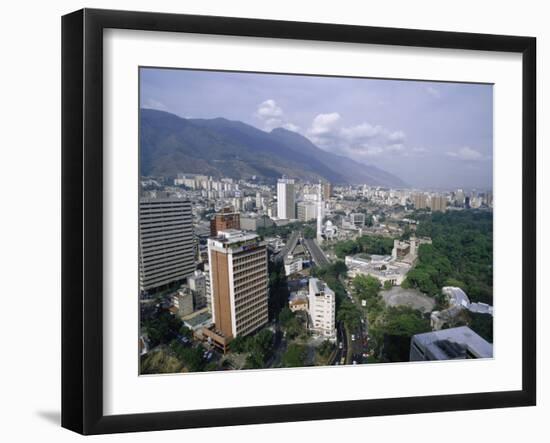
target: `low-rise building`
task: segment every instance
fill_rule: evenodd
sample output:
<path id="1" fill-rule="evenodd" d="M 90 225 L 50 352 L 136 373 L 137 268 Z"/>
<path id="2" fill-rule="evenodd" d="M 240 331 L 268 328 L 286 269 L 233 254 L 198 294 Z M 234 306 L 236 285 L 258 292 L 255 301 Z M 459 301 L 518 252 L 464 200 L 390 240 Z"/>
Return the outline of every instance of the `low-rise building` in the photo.
<path id="1" fill-rule="evenodd" d="M 410 351 L 410 361 L 448 360 L 457 359 L 466 359 L 489 358 L 493 358 L 493 345 L 484 339 L 466 326 L 446 329 L 414 335 L 411 340 Z"/>
<path id="2" fill-rule="evenodd" d="M 303 270 L 303 259 L 299 257 L 295 257 L 291 255 L 289 255 L 284 258 L 284 263 L 285 273 L 286 277 L 299 272 Z"/>

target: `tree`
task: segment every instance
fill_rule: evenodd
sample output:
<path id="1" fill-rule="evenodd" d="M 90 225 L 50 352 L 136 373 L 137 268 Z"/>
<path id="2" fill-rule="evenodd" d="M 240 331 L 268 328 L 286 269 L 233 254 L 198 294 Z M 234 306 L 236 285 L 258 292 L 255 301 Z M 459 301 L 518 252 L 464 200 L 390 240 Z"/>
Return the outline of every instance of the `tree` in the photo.
<path id="1" fill-rule="evenodd" d="M 390 290 L 393 286 L 392 282 L 389 280 L 387 280 L 385 281 L 383 286 L 385 290 Z"/>
<path id="2" fill-rule="evenodd" d="M 304 345 L 300 345 L 295 343 L 291 343 L 288 347 L 287 351 L 284 354 L 282 358 L 282 362 L 285 367 L 299 367 L 303 366 L 305 361 L 306 355 L 306 348 Z"/>

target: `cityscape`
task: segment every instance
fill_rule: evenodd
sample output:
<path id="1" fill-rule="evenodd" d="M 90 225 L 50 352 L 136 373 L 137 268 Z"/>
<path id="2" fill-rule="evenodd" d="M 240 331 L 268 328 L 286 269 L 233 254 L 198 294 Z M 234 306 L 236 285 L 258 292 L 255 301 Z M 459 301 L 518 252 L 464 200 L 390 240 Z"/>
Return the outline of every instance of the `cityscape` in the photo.
<path id="1" fill-rule="evenodd" d="M 145 93 L 140 110 L 139 292 L 140 319 L 139 352 L 141 375 L 192 372 L 377 364 L 384 363 L 493 358 L 493 215 L 492 162 L 462 149 L 446 152 L 456 167 L 464 169 L 464 182 L 459 186 L 440 182 L 418 185 L 391 168 L 376 166 L 376 156 L 368 165 L 355 156 L 343 156 L 322 141 L 323 131 L 302 130 L 272 109 L 269 127 L 258 127 L 223 117 L 188 118 L 171 112 L 158 99 L 155 107 Z M 378 128 L 376 137 L 400 139 L 404 147 L 387 151 L 395 161 L 415 167 L 415 160 L 404 154 L 406 134 L 389 134 Z M 474 160 L 481 171 L 477 179 L 471 166 Z M 141 90 L 152 87 L 145 80 Z"/>

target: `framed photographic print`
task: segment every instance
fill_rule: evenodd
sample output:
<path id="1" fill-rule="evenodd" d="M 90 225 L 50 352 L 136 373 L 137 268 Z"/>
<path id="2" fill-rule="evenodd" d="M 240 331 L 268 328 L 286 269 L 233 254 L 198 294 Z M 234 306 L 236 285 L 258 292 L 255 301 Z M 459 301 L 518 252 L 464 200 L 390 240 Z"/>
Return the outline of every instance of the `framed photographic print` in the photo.
<path id="1" fill-rule="evenodd" d="M 62 169 L 63 175 L 62 426 L 84 434 L 93 434 L 535 405 L 536 400 L 535 273 L 536 246 L 535 79 L 536 42 L 534 38 L 250 19 L 84 9 L 62 17 Z"/>

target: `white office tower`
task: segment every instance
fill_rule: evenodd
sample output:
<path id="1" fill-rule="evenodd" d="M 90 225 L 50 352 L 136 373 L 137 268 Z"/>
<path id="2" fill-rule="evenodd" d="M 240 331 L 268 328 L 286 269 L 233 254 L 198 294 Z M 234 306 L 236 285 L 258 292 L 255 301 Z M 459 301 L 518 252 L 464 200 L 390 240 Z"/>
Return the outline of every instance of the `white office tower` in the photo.
<path id="1" fill-rule="evenodd" d="M 277 215 L 279 219 L 296 219 L 295 198 L 295 187 L 293 179 L 282 178 L 278 180 L 277 187 Z"/>
<path id="2" fill-rule="evenodd" d="M 323 207 L 322 190 L 321 183 L 319 183 L 319 191 L 317 205 L 318 203 L 317 214 L 317 233 L 316 237 L 319 244 L 323 242 L 322 233 L 322 221 L 323 217 L 322 212 Z"/>
<path id="3" fill-rule="evenodd" d="M 316 278 L 309 278 L 309 292 L 308 296 L 309 308 L 309 312 L 311 319 L 311 328 L 313 332 L 327 339 L 332 340 L 336 339 L 335 306 L 335 293 L 322 281 Z"/>
<path id="4" fill-rule="evenodd" d="M 159 199 L 141 198 L 139 206 L 139 216 L 140 272 L 140 287 L 142 291 L 155 289 L 182 280 L 193 273 L 195 268 L 193 230 L 192 225 L 192 208 L 190 202 L 182 199 L 174 198 Z"/>

